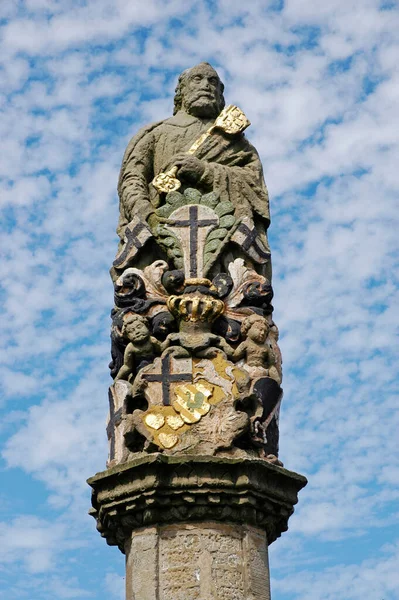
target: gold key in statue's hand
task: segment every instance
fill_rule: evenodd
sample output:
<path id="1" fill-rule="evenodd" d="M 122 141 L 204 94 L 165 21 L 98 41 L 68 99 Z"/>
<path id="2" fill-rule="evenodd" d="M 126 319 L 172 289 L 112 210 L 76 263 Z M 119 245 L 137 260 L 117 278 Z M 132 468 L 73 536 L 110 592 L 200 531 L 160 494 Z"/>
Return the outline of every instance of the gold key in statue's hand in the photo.
<path id="1" fill-rule="evenodd" d="M 234 105 L 229 105 L 223 109 L 211 127 L 196 140 L 187 152 L 188 155 L 193 155 L 196 151 L 204 142 L 213 133 L 215 129 L 219 129 L 228 134 L 233 135 L 243 131 L 251 124 L 241 109 Z M 157 189 L 158 193 L 166 193 L 177 190 L 181 187 L 181 183 L 176 176 L 178 170 L 178 166 L 173 166 L 169 171 L 158 174 L 152 181 L 152 185 Z"/>

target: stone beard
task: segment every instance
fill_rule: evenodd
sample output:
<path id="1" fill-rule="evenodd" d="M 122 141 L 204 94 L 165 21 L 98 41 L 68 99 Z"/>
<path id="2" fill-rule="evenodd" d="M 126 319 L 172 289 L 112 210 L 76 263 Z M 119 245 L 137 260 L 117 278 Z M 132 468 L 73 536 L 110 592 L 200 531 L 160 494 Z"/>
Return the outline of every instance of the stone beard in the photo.
<path id="1" fill-rule="evenodd" d="M 110 389 L 110 416 L 107 430 L 110 443 L 109 467 L 129 460 L 139 452 L 161 452 L 167 455 L 182 454 L 260 458 L 278 465 L 278 422 L 282 391 L 281 357 L 277 342 L 278 330 L 272 319 L 271 261 L 266 231 L 270 222 L 268 197 L 259 156 L 242 132 L 251 124 L 237 106 L 225 106 L 224 87 L 216 71 L 207 63 L 202 63 L 180 74 L 175 96 L 174 116 L 145 127 L 130 141 L 124 156 L 119 180 L 120 216 L 117 230 L 121 241 L 111 272 L 115 288 L 115 306 L 112 312 L 112 351 L 111 374 L 115 380 Z"/>

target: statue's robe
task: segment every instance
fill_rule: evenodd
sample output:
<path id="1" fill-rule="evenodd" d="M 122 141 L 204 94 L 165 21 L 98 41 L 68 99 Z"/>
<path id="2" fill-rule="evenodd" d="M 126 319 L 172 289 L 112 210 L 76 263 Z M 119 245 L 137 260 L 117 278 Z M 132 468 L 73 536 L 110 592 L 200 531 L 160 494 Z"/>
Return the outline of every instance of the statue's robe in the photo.
<path id="1" fill-rule="evenodd" d="M 120 202 L 120 217 L 117 232 L 122 239 L 126 226 L 135 215 L 145 222 L 163 200 L 151 183 L 153 177 L 171 168 L 174 164 L 174 158 L 177 154 L 186 152 L 190 147 L 210 126 L 213 122 L 201 120 L 180 110 L 176 115 L 166 120 L 145 127 L 134 136 L 126 149 L 122 164 L 118 187 Z M 206 162 L 206 169 L 199 182 L 194 185 L 183 182 L 181 191 L 188 187 L 195 187 L 203 193 L 214 191 L 219 194 L 220 202 L 229 201 L 235 206 L 235 215 L 238 219 L 251 216 L 254 223 L 264 244 L 268 247 L 266 232 L 270 222 L 268 193 L 263 178 L 262 166 L 257 152 L 242 133 L 231 135 L 216 130 L 195 153 L 196 157 Z"/>

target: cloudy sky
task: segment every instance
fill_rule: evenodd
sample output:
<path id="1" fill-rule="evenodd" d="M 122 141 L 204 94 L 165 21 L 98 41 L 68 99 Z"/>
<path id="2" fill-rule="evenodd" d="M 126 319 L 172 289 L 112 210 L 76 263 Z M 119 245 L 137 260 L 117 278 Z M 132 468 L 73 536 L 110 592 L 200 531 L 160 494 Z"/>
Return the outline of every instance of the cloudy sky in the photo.
<path id="1" fill-rule="evenodd" d="M 284 367 L 284 401 L 281 419 L 281 457 L 286 467 L 304 474 L 310 479 L 286 534 L 270 548 L 273 600 L 397 600 L 399 596 L 399 500 L 398 417 L 395 396 L 395 327 L 398 321 L 396 280 L 398 163 L 399 15 L 396 2 L 388 0 L 145 0 L 1 0 L 0 5 L 0 103 L 1 301 L 0 343 L 2 347 L 1 385 L 0 598 L 6 600 L 123 599 L 124 559 L 117 549 L 106 546 L 87 513 L 91 493 L 84 480 L 105 467 L 110 310 L 114 299 L 108 270 L 116 251 L 117 196 L 116 187 L 119 166 L 127 141 L 142 125 L 171 115 L 173 91 L 178 73 L 204 59 L 214 64 L 226 84 L 226 102 L 239 104 L 253 123 L 246 133 L 261 153 L 272 205 L 271 245 L 273 254 L 276 321 L 280 328 Z"/>

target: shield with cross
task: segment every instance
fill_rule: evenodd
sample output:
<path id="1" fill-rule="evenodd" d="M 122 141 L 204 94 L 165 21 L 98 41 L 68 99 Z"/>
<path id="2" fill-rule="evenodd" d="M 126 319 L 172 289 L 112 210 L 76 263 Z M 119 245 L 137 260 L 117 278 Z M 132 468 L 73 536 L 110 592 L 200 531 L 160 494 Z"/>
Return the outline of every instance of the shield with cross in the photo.
<path id="1" fill-rule="evenodd" d="M 131 264 L 136 255 L 149 239 L 153 237 L 149 227 L 144 223 L 135 215 L 130 223 L 126 227 L 124 235 L 123 244 L 113 263 L 113 267 L 119 270 L 122 270 Z"/>
<path id="2" fill-rule="evenodd" d="M 187 430 L 189 424 L 197 421 L 210 410 L 210 405 L 204 401 L 211 395 L 212 385 L 209 389 L 202 384 L 194 382 L 193 365 L 192 357 L 182 357 L 166 351 L 160 358 L 156 358 L 152 364 L 142 370 L 139 375 L 140 386 L 148 403 L 148 410 L 142 413 L 141 421 L 147 433 L 154 442 L 162 448 L 170 449 L 178 442 L 179 436 Z M 187 407 L 183 402 L 188 399 Z M 178 401 L 178 410 L 175 408 Z"/>
<path id="3" fill-rule="evenodd" d="M 174 391 L 175 386 L 184 382 L 192 383 L 193 379 L 192 366 L 192 358 L 176 357 L 167 352 L 160 358 L 155 359 L 154 363 L 144 368 L 141 374 L 141 378 L 145 383 L 144 392 L 147 399 L 154 403 L 154 399 L 157 399 L 157 403 L 166 406 L 170 406 Z"/>
<path id="4" fill-rule="evenodd" d="M 213 439 L 215 423 L 214 417 L 227 436 L 235 434 L 235 404 L 244 391 L 249 392 L 249 380 L 247 374 L 225 358 L 221 352 L 213 358 L 192 358 L 188 356 L 182 356 L 178 350 L 170 348 L 138 373 L 132 390 L 134 397 L 144 396 L 149 406 L 146 410 L 136 409 L 133 413 L 133 423 L 138 432 L 147 439 L 147 443 L 155 444 L 163 451 L 174 453 L 188 447 L 193 447 L 204 442 L 205 431 L 207 440 Z M 203 421 L 209 421 L 207 426 Z"/>
<path id="5" fill-rule="evenodd" d="M 219 217 L 210 207 L 202 205 L 190 204 L 178 208 L 171 214 L 165 227 L 173 233 L 180 241 L 183 252 L 184 270 L 187 278 L 200 278 L 204 277 L 204 248 L 206 239 L 208 235 L 213 229 L 219 225 Z"/>
<path id="6" fill-rule="evenodd" d="M 258 231 L 252 221 L 249 217 L 244 217 L 236 230 L 230 239 L 238 244 L 253 260 L 259 264 L 266 264 L 270 259 L 270 251 L 265 245 L 260 236 Z"/>
<path id="7" fill-rule="evenodd" d="M 109 454 L 107 464 L 108 469 L 123 461 L 126 451 L 124 444 L 124 429 L 123 424 L 126 413 L 126 404 L 130 389 L 130 385 L 127 381 L 121 380 L 117 380 L 109 389 L 109 411 L 106 428 L 109 446 Z"/>

